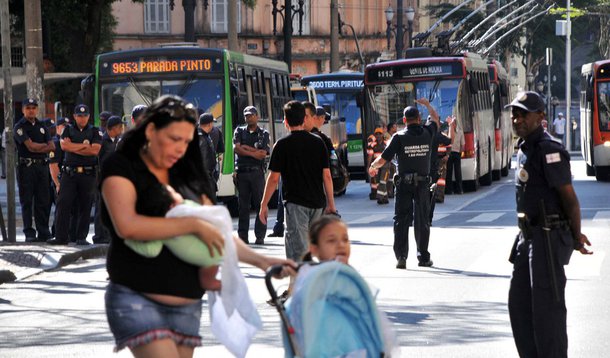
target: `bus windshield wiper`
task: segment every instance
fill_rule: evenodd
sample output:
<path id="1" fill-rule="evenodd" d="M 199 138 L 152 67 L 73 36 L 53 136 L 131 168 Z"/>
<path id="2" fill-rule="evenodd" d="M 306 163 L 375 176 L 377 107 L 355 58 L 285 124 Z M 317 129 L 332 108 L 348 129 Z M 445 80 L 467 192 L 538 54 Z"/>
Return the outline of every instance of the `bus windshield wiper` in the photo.
<path id="1" fill-rule="evenodd" d="M 186 80 L 180 89 L 177 93 L 178 96 L 183 97 L 184 97 L 185 93 L 191 88 L 194 82 L 195 76 L 194 74 L 191 74 Z"/>
<path id="2" fill-rule="evenodd" d="M 141 89 L 136 82 L 132 76 L 129 76 L 128 79 L 130 83 L 132 86 L 144 101 L 144 103 L 145 101 L 147 106 L 150 106 L 152 101 L 147 97 L 146 97 Z"/>
<path id="3" fill-rule="evenodd" d="M 439 87 L 441 80 L 439 79 L 438 78 L 435 82 L 431 92 L 428 99 L 430 103 L 432 103 L 434 99 L 436 93 Z"/>

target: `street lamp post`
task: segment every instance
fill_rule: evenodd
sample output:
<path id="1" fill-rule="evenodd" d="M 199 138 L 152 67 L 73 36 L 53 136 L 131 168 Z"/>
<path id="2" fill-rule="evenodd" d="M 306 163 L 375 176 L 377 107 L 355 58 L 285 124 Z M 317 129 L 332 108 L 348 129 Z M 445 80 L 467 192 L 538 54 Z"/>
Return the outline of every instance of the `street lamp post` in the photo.
<path id="1" fill-rule="evenodd" d="M 411 6 L 403 12 L 402 0 L 397 0 L 397 11 L 398 15 L 395 26 L 391 24 L 395 14 L 394 9 L 389 5 L 384 11 L 386 18 L 387 30 L 386 28 L 387 45 L 387 49 L 390 50 L 390 44 L 391 34 L 394 32 L 396 36 L 395 42 L 396 54 L 396 58 L 402 58 L 404 55 L 404 38 L 405 30 L 408 35 L 408 48 L 411 47 L 413 27 L 413 22 L 415 15 L 415 11 Z M 403 25 L 403 15 L 406 15 L 407 21 L 407 26 Z"/>

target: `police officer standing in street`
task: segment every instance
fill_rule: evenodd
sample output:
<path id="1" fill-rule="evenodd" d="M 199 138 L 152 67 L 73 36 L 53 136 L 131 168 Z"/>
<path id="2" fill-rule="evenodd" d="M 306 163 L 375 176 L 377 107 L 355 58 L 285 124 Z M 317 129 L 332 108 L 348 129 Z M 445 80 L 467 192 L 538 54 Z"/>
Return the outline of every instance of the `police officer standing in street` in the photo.
<path id="1" fill-rule="evenodd" d="M 237 155 L 236 166 L 236 172 L 238 184 L 239 200 L 239 212 L 238 235 L 245 243 L 249 243 L 248 236 L 250 216 L 250 206 L 254 205 L 255 213 L 259 212 L 265 184 L 265 158 L 270 154 L 269 139 L 269 132 L 258 126 L 259 117 L 256 107 L 252 106 L 248 106 L 244 109 L 243 114 L 247 125 L 236 128 L 233 139 L 235 155 Z M 256 215 L 254 233 L 255 231 L 256 240 L 255 244 L 264 244 L 264 239 L 266 234 L 267 226 L 261 222 L 259 215 Z"/>
<path id="2" fill-rule="evenodd" d="M 393 136 L 389 144 L 380 157 L 371 163 L 369 170 L 371 177 L 375 176 L 380 168 L 397 156 L 398 160 L 398 174 L 395 180 L 396 190 L 394 225 L 394 252 L 397 259 L 396 269 L 406 269 L 406 260 L 408 253 L 408 230 L 414 218 L 414 229 L 419 266 L 429 267 L 433 264 L 428 251 L 428 246 L 430 231 L 429 215 L 430 205 L 430 197 L 429 190 L 430 180 L 429 173 L 431 148 L 433 139 L 439 129 L 439 116 L 426 97 L 414 101 L 426 107 L 432 120 L 425 125 L 421 125 L 421 114 L 415 106 L 409 106 L 404 109 L 404 120 L 407 127 Z"/>
<path id="3" fill-rule="evenodd" d="M 74 201 L 78 200 L 78 210 L 76 220 L 76 235 L 75 239 L 77 245 L 88 245 L 87 237 L 89 230 L 91 208 L 94 200 L 98 159 L 98 155 L 101 148 L 102 137 L 99 129 L 89 124 L 90 109 L 83 103 L 75 107 L 73 116 L 75 123 L 67 127 L 62 134 L 60 143 L 64 154 L 64 162 L 57 205 L 56 232 L 56 238 L 47 242 L 56 245 L 68 244 L 70 218 Z"/>
<path id="4" fill-rule="evenodd" d="M 210 135 L 214 127 L 215 118 L 212 114 L 207 112 L 201 114 L 199 118 L 199 127 L 198 132 L 199 144 L 205 171 L 209 177 L 209 182 L 213 184 L 213 197 L 209 199 L 216 203 L 216 193 L 218 189 L 217 182 L 219 178 L 219 168 L 217 164 L 215 145 Z"/>
<path id="5" fill-rule="evenodd" d="M 593 254 L 584 247 L 591 244 L 581 230 L 580 206 L 571 181 L 570 156 L 561 143 L 549 135 L 542 127 L 542 122 L 545 118 L 545 103 L 537 92 L 520 92 L 507 107 L 511 107 L 514 133 L 519 137 L 516 174 L 517 198 L 517 208 L 520 232 L 515 241 L 510 259 L 514 266 L 510 287 L 508 305 L 513 334 L 518 352 L 521 357 L 567 357 L 567 340 L 565 294 L 566 278 L 564 268 L 568 263 L 574 248 L 584 254 Z"/>
<path id="6" fill-rule="evenodd" d="M 51 238 L 49 227 L 50 203 L 50 179 L 48 161 L 48 153 L 54 150 L 54 145 L 47 127 L 37 119 L 38 103 L 36 99 L 29 98 L 22 102 L 23 117 L 14 125 L 14 139 L 17 146 L 18 158 L 17 179 L 18 183 L 20 204 L 22 209 L 23 229 L 27 242 L 44 242 Z M 33 227 L 32 216 L 34 216 L 35 230 Z"/>

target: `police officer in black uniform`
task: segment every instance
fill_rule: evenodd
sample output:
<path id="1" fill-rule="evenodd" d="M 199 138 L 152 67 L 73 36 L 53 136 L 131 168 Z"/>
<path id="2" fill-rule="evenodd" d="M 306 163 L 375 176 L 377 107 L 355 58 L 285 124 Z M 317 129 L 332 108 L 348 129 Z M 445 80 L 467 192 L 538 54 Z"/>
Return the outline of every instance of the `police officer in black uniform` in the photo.
<path id="1" fill-rule="evenodd" d="M 212 114 L 207 112 L 201 114 L 199 118 L 199 126 L 198 130 L 199 142 L 202 157 L 205 171 L 209 177 L 209 182 L 213 184 L 213 197 L 209 199 L 216 203 L 217 182 L 219 178 L 219 168 L 217 164 L 215 145 L 210 134 L 214 127 L 215 118 Z"/>
<path id="2" fill-rule="evenodd" d="M 69 119 L 66 117 L 61 117 L 55 122 L 56 134 L 53 138 L 53 142 L 55 147 L 54 150 L 49 153 L 49 169 L 51 177 L 51 182 L 52 200 L 55 205 L 55 213 L 53 222 L 51 228 L 52 236 L 55 236 L 55 223 L 57 215 L 57 203 L 58 193 L 60 188 L 61 168 L 63 164 L 64 154 L 61 148 L 60 141 L 61 136 L 66 126 L 69 125 Z M 71 230 L 71 237 L 73 237 L 74 230 Z M 75 225 L 71 225 L 72 229 Z"/>
<path id="3" fill-rule="evenodd" d="M 408 230 L 414 218 L 414 228 L 419 266 L 429 267 L 433 264 L 428 251 L 430 228 L 429 215 L 430 205 L 429 178 L 431 148 L 433 139 L 439 129 L 439 116 L 426 97 L 414 101 L 426 107 L 432 120 L 425 125 L 421 125 L 421 114 L 415 106 L 407 106 L 404 111 L 404 121 L 407 127 L 392 137 L 390 143 L 380 156 L 371 163 L 369 170 L 371 176 L 376 175 L 379 168 L 397 156 L 398 160 L 398 173 L 395 179 L 396 187 L 396 194 L 394 224 L 394 252 L 397 259 L 396 269 L 406 269 L 406 260 L 408 253 Z"/>
<path id="4" fill-rule="evenodd" d="M 541 125 L 545 117 L 543 99 L 535 92 L 522 92 L 507 106 L 512 109 L 513 130 L 519 138 L 518 166 L 516 170 L 517 204 L 520 232 L 517 237 L 509 259 L 514 265 L 509 294 L 508 306 L 513 334 L 520 357 L 567 357 L 567 344 L 565 290 L 566 278 L 564 268 L 568 263 L 574 248 L 584 254 L 593 254 L 583 246 L 591 244 L 586 236 L 581 233 L 580 206 L 571 182 L 570 157 L 563 145 L 548 134 Z"/>
<path id="5" fill-rule="evenodd" d="M 247 106 L 243 112 L 247 125 L 236 128 L 233 139 L 235 153 L 237 157 L 236 164 L 236 172 L 238 184 L 239 200 L 239 211 L 238 234 L 243 241 L 248 243 L 248 237 L 250 213 L 250 205 L 254 205 L 255 212 L 258 213 L 263 194 L 265 183 L 264 170 L 265 172 L 265 158 L 270 154 L 269 139 L 269 135 L 268 131 L 258 126 L 258 112 L 255 106 Z M 263 244 L 266 233 L 267 226 L 260 221 L 259 215 L 255 215 L 255 226 L 254 230 L 256 238 L 256 244 Z"/>
<path id="6" fill-rule="evenodd" d="M 95 186 L 99 151 L 101 147 L 101 133 L 99 129 L 89 124 L 89 108 L 85 105 L 81 104 L 76 106 L 73 116 L 75 123 L 66 128 L 61 137 L 61 146 L 64 153 L 64 162 L 60 184 L 60 188 L 57 206 L 56 231 L 56 238 L 47 242 L 59 245 L 68 243 L 71 210 L 74 200 L 78 200 L 77 227 L 75 240 L 77 245 L 88 245 L 86 238 L 89 231 L 90 215 L 95 193 Z"/>
<path id="7" fill-rule="evenodd" d="M 23 230 L 27 242 L 44 242 L 51 238 L 49 227 L 50 203 L 50 180 L 48 162 L 48 154 L 55 148 L 47 127 L 37 119 L 38 103 L 36 99 L 29 98 L 22 102 L 22 109 L 24 116 L 14 125 L 14 139 L 17 146 L 18 157 L 17 178 L 19 189 L 19 197 L 22 210 Z M 35 230 L 33 227 L 32 216 L 34 216 Z"/>

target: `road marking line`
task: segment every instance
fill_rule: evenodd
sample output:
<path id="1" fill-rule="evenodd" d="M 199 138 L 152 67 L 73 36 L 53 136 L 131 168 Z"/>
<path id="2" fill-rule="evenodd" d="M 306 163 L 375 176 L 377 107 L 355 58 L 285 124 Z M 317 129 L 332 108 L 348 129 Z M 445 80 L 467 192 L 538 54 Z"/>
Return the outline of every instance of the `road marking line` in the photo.
<path id="1" fill-rule="evenodd" d="M 377 215 L 372 215 L 366 216 L 362 218 L 354 220 L 348 222 L 348 224 L 368 224 L 376 221 L 380 221 L 383 219 L 388 217 L 388 214 L 375 214 Z"/>
<path id="2" fill-rule="evenodd" d="M 469 222 L 491 222 L 495 220 L 504 215 L 504 213 L 482 213 L 466 221 Z"/>
<path id="3" fill-rule="evenodd" d="M 597 211 L 597 212 L 593 218 L 592 221 L 601 221 L 610 220 L 610 211 Z"/>
<path id="4" fill-rule="evenodd" d="M 435 213 L 433 219 L 433 221 L 437 221 L 441 220 L 446 217 L 450 215 L 449 213 Z"/>

